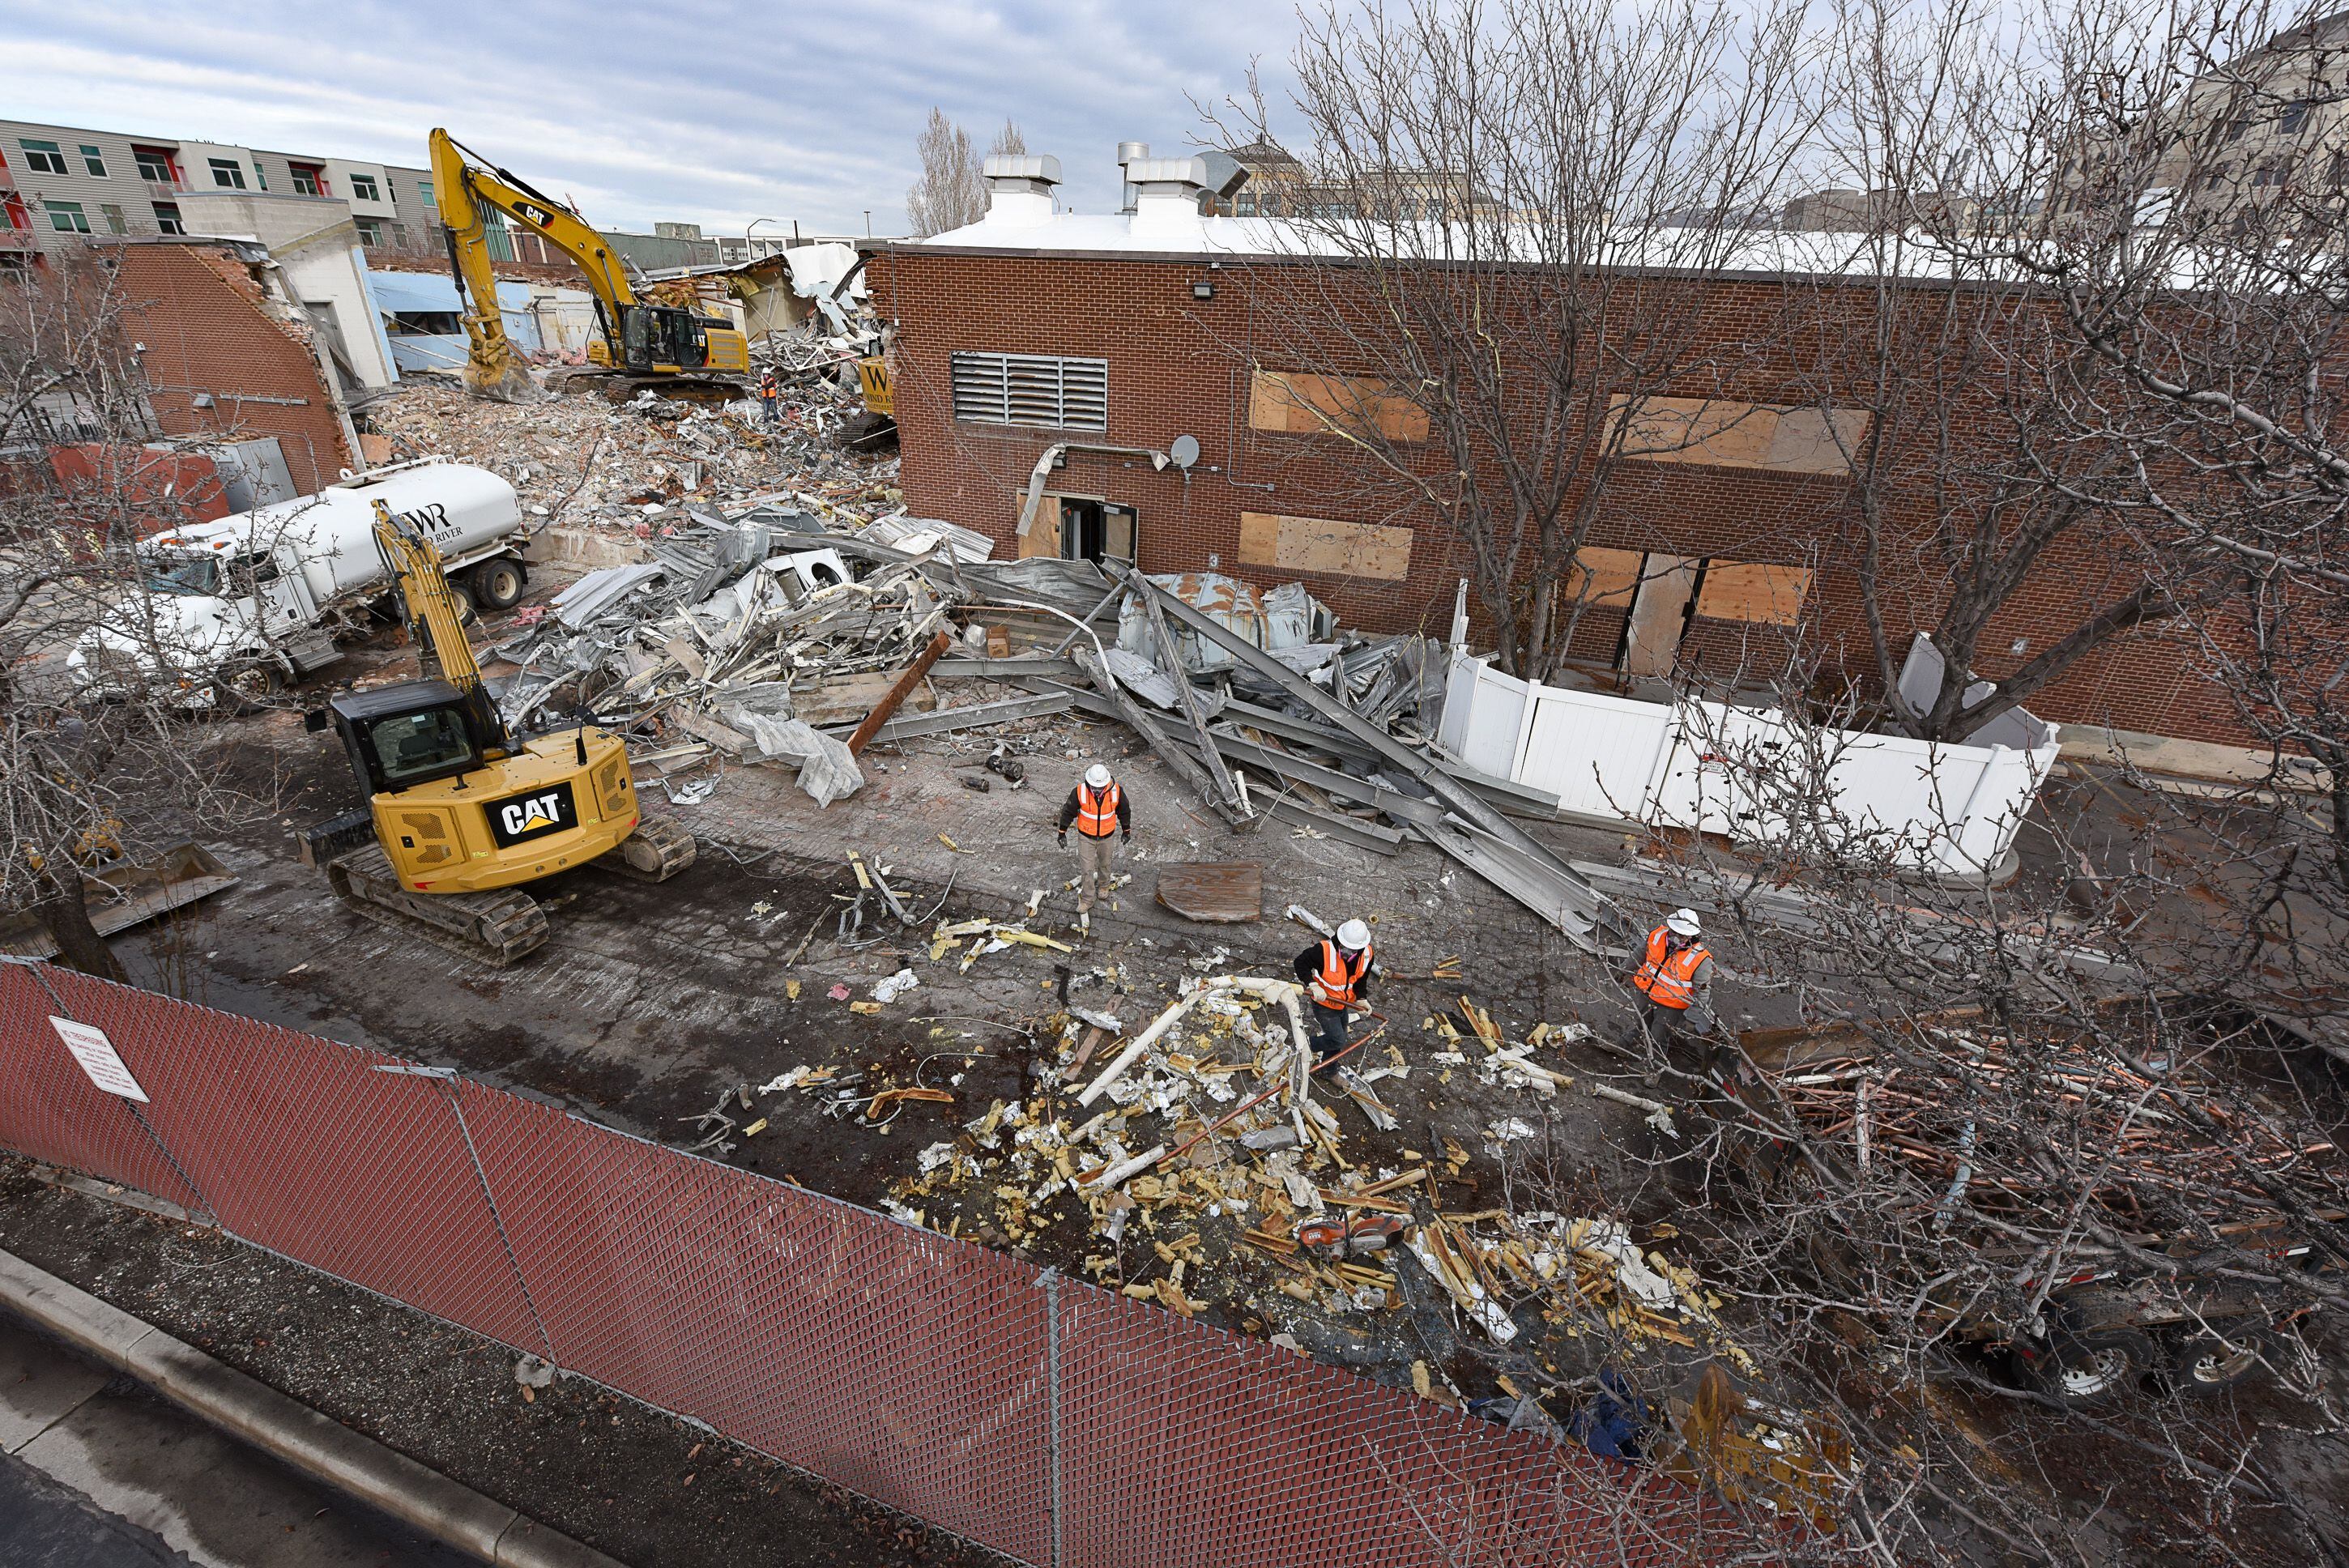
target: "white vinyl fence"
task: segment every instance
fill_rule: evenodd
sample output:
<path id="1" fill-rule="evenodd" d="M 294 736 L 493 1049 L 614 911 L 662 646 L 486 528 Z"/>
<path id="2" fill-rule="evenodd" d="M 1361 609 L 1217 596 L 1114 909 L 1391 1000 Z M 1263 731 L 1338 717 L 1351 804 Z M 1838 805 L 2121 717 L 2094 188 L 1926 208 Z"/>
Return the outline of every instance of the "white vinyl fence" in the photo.
<path id="1" fill-rule="evenodd" d="M 1487 661 L 1454 650 L 1439 738 L 1443 748 L 1475 770 L 1559 796 L 1561 811 L 1587 818 L 1689 829 L 1764 842 L 1785 836 L 1789 784 L 1820 787 L 1817 809 L 1805 815 L 1848 836 L 1852 851 L 1890 855 L 1919 871 L 1978 878 L 1998 871 L 2059 751 L 2053 728 L 2024 714 L 2000 732 L 2027 739 L 2025 747 L 1930 743 L 1902 737 L 1839 730 L 1804 735 L 1777 710 L 1699 701 L 1660 704 L 1530 683 L 1494 671 Z"/>

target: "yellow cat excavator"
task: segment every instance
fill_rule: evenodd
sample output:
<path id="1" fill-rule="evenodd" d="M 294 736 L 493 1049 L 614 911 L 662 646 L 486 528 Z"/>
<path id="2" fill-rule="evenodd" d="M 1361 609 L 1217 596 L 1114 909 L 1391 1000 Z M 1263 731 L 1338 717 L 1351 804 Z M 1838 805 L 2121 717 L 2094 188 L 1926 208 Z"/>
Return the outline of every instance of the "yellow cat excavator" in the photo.
<path id="1" fill-rule="evenodd" d="M 464 380 L 475 392 L 509 401 L 527 397 L 531 385 L 503 329 L 488 239 L 490 211 L 540 235 L 578 265 L 596 303 L 599 336 L 589 345 L 589 358 L 633 388 L 679 389 L 690 385 L 732 393 L 723 376 L 747 374 L 750 365 L 747 338 L 723 318 L 640 298 L 622 257 L 577 212 L 460 146 L 444 129 L 434 129 L 429 137 L 434 198 L 445 226 L 452 269 L 466 307 L 462 318 L 471 346 Z"/>
<path id="2" fill-rule="evenodd" d="M 697 841 L 673 821 L 640 812 L 624 740 L 582 718 L 576 726 L 523 740 L 511 734 L 484 683 L 460 624 L 460 613 L 432 542 L 376 501 L 374 539 L 397 579 L 426 678 L 336 696 L 309 726 L 337 730 L 367 805 L 306 835 L 306 857 L 322 865 L 336 895 L 370 918 L 502 967 L 541 946 L 549 933 L 545 913 L 522 884 L 590 864 L 639 881 L 664 882 L 695 862 Z"/>

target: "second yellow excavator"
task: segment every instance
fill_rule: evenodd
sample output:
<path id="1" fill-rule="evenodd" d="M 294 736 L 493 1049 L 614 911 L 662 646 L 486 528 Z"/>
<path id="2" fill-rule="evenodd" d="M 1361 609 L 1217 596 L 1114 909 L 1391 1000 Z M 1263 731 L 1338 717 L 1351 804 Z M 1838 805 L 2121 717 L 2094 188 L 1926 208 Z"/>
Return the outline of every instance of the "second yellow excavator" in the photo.
<path id="1" fill-rule="evenodd" d="M 640 881 L 662 882 L 693 865 L 698 846 L 679 825 L 640 811 L 625 741 L 583 718 L 574 727 L 525 739 L 512 735 L 486 686 L 460 624 L 460 612 L 430 539 L 379 500 L 375 502 L 374 541 L 397 581 L 426 678 L 338 696 L 310 724 L 337 730 L 367 805 L 307 835 L 309 857 L 322 863 L 335 893 L 367 916 L 502 967 L 543 944 L 549 928 L 541 906 L 522 885 L 588 864 Z"/>
<path id="2" fill-rule="evenodd" d="M 573 210 L 461 147 L 445 129 L 435 128 L 429 137 L 434 198 L 445 226 L 452 269 L 466 306 L 462 318 L 470 343 L 465 384 L 482 395 L 511 401 L 529 397 L 530 382 L 503 328 L 488 237 L 491 211 L 539 235 L 577 264 L 596 304 L 599 336 L 589 345 L 589 359 L 634 387 L 670 387 L 698 382 L 716 390 L 734 391 L 722 377 L 748 374 L 750 364 L 747 338 L 723 317 L 704 315 L 689 308 L 652 303 L 640 297 L 623 257 Z"/>

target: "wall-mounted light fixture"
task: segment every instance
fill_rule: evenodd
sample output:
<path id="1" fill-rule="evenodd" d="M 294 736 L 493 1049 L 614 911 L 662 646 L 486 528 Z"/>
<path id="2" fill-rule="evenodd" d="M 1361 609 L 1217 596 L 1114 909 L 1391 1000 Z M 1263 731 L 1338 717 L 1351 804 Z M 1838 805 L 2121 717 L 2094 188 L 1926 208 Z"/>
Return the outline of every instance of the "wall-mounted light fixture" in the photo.
<path id="1" fill-rule="evenodd" d="M 1215 284 L 1210 281 L 1203 279 L 1193 282 L 1191 291 L 1194 298 L 1201 301 L 1212 299 L 1215 294 Z"/>

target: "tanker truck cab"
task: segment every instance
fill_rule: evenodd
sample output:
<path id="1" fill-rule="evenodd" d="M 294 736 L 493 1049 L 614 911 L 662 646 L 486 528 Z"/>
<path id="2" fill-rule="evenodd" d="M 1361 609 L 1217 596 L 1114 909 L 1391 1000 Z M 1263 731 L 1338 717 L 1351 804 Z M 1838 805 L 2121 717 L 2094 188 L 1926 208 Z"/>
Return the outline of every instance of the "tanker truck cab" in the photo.
<path id="1" fill-rule="evenodd" d="M 119 696 L 142 682 L 176 682 L 188 707 L 212 707 L 224 694 L 247 696 L 324 668 L 342 655 L 321 623 L 334 607 L 360 605 L 391 593 L 391 578 L 372 541 L 372 503 L 378 498 L 433 542 L 467 604 L 505 609 L 521 599 L 526 584 L 521 511 L 512 487 L 494 472 L 434 459 L 390 466 L 344 480 L 309 496 L 155 536 L 139 542 L 140 589 L 67 655 L 68 667 L 96 695 Z"/>

